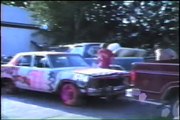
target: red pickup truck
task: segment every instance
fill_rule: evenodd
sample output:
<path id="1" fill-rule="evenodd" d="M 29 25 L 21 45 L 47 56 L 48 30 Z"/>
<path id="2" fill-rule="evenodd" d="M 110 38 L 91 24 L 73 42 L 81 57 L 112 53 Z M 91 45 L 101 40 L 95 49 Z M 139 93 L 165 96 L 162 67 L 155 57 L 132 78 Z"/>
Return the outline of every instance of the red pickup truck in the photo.
<path id="1" fill-rule="evenodd" d="M 155 103 L 153 102 L 163 103 L 160 105 L 170 105 L 170 112 L 169 116 L 175 118 L 179 119 L 179 59 L 175 59 L 177 60 L 170 60 L 155 62 L 137 62 L 132 64 L 132 68 L 130 80 L 133 87 L 132 89 L 127 90 L 127 96 L 137 99 L 142 102 L 150 102 Z"/>

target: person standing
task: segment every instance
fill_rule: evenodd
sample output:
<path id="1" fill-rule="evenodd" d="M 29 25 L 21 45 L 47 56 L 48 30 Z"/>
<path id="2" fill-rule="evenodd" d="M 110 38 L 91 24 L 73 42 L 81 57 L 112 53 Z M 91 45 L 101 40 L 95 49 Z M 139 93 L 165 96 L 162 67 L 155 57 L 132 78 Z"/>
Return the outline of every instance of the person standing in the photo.
<path id="1" fill-rule="evenodd" d="M 100 49 L 97 54 L 98 56 L 98 60 L 99 64 L 98 62 L 98 67 L 103 68 L 109 68 L 112 61 L 113 56 L 114 58 L 114 53 L 113 55 L 112 51 L 107 49 L 108 43 L 104 43 L 101 45 L 101 49 Z"/>
<path id="2" fill-rule="evenodd" d="M 160 43 L 158 44 L 157 44 L 153 47 L 155 47 L 155 52 L 154 50 L 155 56 L 155 60 L 157 61 L 162 60 L 166 60 L 177 59 L 178 57 L 177 53 L 172 49 L 167 47 L 165 43 L 164 44 Z"/>

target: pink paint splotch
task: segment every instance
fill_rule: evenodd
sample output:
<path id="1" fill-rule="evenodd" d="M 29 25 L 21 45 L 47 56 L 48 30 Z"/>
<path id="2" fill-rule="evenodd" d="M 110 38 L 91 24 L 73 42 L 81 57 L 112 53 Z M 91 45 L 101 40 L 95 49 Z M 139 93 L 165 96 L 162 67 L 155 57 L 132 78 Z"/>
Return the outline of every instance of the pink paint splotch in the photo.
<path id="1" fill-rule="evenodd" d="M 2 67 L 1 70 L 1 77 L 4 77 L 13 78 L 13 76 L 16 76 L 19 70 L 19 68 L 11 67 Z"/>
<path id="2" fill-rule="evenodd" d="M 45 81 L 43 77 L 44 76 L 44 72 L 42 71 L 31 71 L 30 73 L 29 71 L 28 77 L 30 80 L 30 87 L 39 89 L 42 88 L 42 90 L 45 86 Z"/>

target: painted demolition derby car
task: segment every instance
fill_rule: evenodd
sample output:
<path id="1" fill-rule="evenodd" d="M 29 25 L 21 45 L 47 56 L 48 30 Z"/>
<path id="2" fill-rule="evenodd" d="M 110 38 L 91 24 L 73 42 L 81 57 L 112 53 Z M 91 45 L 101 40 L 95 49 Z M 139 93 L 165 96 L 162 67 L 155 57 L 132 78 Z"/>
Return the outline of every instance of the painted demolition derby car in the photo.
<path id="1" fill-rule="evenodd" d="M 12 58 L 7 64 L 1 65 L 1 81 L 3 88 L 7 88 L 5 92 L 14 92 L 18 88 L 37 91 L 53 93 L 57 93 L 64 104 L 69 105 L 79 105 L 83 99 L 83 96 L 95 96 L 99 97 L 116 96 L 124 91 L 125 94 L 125 90 L 128 86 L 129 88 L 128 81 L 129 72 L 125 71 L 107 69 L 95 68 L 90 67 L 80 55 L 67 53 L 47 51 L 43 51 L 39 52 L 29 52 L 19 53 Z"/>

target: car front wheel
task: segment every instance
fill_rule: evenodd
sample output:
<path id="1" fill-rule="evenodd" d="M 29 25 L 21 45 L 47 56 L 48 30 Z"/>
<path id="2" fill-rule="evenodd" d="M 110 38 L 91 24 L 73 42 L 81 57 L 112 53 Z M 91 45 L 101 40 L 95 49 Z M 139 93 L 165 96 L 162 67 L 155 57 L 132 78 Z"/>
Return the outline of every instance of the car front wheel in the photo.
<path id="1" fill-rule="evenodd" d="M 64 104 L 72 106 L 79 105 L 81 104 L 81 101 L 82 97 L 81 99 L 80 93 L 77 87 L 74 85 L 70 83 L 68 83 L 64 84 L 61 88 L 60 93 L 60 98 Z"/>

